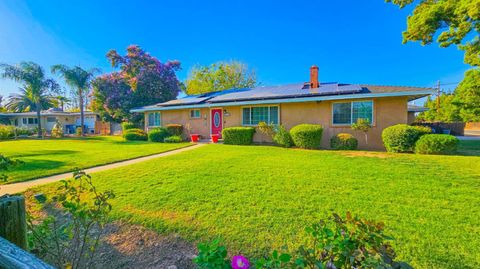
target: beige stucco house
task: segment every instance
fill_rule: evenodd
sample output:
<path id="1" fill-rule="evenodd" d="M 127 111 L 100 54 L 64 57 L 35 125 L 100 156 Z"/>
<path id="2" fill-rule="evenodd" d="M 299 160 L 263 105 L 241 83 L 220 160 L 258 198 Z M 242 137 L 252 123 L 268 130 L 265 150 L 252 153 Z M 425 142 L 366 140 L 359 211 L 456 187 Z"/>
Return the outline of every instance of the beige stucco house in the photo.
<path id="1" fill-rule="evenodd" d="M 57 121 L 61 123 L 66 134 L 71 133 L 71 134 L 75 133 L 76 127 L 81 126 L 80 119 L 80 112 L 67 112 L 55 108 L 43 111 L 42 110 L 40 118 L 41 125 L 49 134 Z M 36 112 L 24 112 L 22 113 L 0 113 L 0 118 L 2 121 L 18 127 L 36 129 L 38 122 L 38 120 Z M 97 133 L 95 128 L 99 118 L 96 113 L 89 111 L 84 111 L 84 118 L 85 132 L 88 134 L 93 134 Z"/>
<path id="2" fill-rule="evenodd" d="M 237 126 L 256 126 L 261 121 L 273 124 L 281 124 L 289 129 L 298 124 L 307 123 L 322 125 L 324 129 L 321 147 L 329 148 L 329 140 L 335 134 L 344 132 L 353 134 L 359 141 L 360 148 L 373 149 L 383 149 L 381 134 L 382 130 L 389 126 L 402 123 L 408 124 L 413 114 L 409 113 L 408 102 L 432 94 L 433 90 L 429 88 L 394 86 L 385 86 L 330 83 L 322 83 L 318 81 L 318 67 L 312 66 L 310 70 L 310 81 L 305 83 L 266 87 L 259 87 L 243 89 L 233 89 L 224 91 L 185 97 L 163 103 L 133 109 L 132 112 L 145 113 L 145 129 L 149 129 L 170 124 L 180 124 L 184 126 L 187 134 L 199 134 L 207 139 L 212 134 L 220 134 L 223 128 Z M 368 146 L 365 142 L 363 134 L 353 131 L 350 125 L 360 118 L 368 118 L 373 126 L 369 133 Z M 253 138 L 257 142 L 269 141 L 258 131 Z"/>

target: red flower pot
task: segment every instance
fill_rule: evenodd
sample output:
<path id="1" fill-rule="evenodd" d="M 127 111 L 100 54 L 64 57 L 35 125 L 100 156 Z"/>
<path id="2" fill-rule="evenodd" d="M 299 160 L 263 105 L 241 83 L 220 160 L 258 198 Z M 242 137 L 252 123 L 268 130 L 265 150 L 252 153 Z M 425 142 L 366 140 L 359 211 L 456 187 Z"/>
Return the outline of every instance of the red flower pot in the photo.
<path id="1" fill-rule="evenodd" d="M 192 134 L 190 135 L 191 137 L 191 142 L 198 142 L 199 140 L 200 135 L 198 134 Z"/>
<path id="2" fill-rule="evenodd" d="M 211 140 L 213 143 L 217 143 L 219 138 L 219 135 L 217 134 L 211 134 Z"/>

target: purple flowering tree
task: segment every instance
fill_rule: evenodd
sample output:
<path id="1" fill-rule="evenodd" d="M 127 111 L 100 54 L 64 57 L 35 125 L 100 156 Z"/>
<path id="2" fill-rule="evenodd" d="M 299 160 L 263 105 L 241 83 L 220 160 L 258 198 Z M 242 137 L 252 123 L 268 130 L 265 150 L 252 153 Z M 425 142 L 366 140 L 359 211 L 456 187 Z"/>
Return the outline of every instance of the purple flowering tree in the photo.
<path id="1" fill-rule="evenodd" d="M 180 82 L 177 78 L 175 72 L 180 69 L 180 62 L 176 61 L 170 61 L 163 63 L 143 50 L 138 45 L 132 45 L 127 48 L 127 54 L 124 56 L 120 55 L 114 50 L 109 51 L 106 56 L 110 60 L 112 67 L 119 68 L 120 71 L 98 77 L 93 84 L 92 101 L 92 108 L 100 114 L 104 120 L 119 122 L 125 120 L 138 121 L 143 118 L 132 114 L 128 111 L 133 108 L 163 102 L 174 99 L 180 91 Z"/>

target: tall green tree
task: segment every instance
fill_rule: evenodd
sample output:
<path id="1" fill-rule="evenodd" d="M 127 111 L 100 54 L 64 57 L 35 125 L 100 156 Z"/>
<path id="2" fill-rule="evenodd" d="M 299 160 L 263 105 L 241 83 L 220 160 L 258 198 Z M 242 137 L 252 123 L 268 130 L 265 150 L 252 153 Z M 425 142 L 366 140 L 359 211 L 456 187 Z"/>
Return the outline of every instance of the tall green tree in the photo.
<path id="1" fill-rule="evenodd" d="M 61 75 L 60 76 L 64 79 L 66 84 L 70 86 L 75 95 L 78 99 L 78 104 L 80 111 L 80 119 L 82 128 L 82 137 L 84 134 L 84 118 L 85 100 L 85 96 L 89 90 L 96 73 L 100 72 L 100 70 L 95 68 L 88 70 L 86 70 L 78 66 L 70 67 L 63 65 L 55 65 L 51 67 L 52 73 Z"/>
<path id="2" fill-rule="evenodd" d="M 38 122 L 38 137 L 42 137 L 41 114 L 41 110 L 47 109 L 53 106 L 53 95 L 58 92 L 60 88 L 56 81 L 46 77 L 43 68 L 37 64 L 32 62 L 22 62 L 17 65 L 0 64 L 0 77 L 13 80 L 14 81 L 22 84 L 22 88 L 20 90 L 20 94 L 15 94 L 10 97 L 6 105 L 7 109 L 17 112 L 36 111 Z"/>
<path id="3" fill-rule="evenodd" d="M 480 122 L 480 69 L 473 69 L 466 71 L 464 79 L 458 86 L 455 90 L 455 96 L 454 103 L 458 106 L 459 110 L 460 117 L 466 122 Z"/>
<path id="4" fill-rule="evenodd" d="M 423 112 L 421 112 L 416 119 L 418 121 L 422 121 L 433 122 L 437 121 L 442 122 L 457 122 L 462 120 L 459 113 L 459 109 L 455 102 L 455 95 L 443 93 L 439 97 L 433 98 L 433 99 L 429 97 L 425 103 L 424 106 L 430 110 Z"/>
<path id="5" fill-rule="evenodd" d="M 249 69 L 246 64 L 238 61 L 228 61 L 230 62 L 221 61 L 208 66 L 195 66 L 190 72 L 186 81 L 186 94 L 197 94 L 220 91 L 235 88 L 247 88 L 256 86 L 257 84 L 256 74 L 254 70 Z"/>

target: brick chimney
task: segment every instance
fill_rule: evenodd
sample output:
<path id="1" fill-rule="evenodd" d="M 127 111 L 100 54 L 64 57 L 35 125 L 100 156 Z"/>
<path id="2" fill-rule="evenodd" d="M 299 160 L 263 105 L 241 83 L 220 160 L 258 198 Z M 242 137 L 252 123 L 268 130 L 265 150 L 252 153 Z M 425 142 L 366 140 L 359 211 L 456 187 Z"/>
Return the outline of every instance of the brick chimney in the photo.
<path id="1" fill-rule="evenodd" d="M 317 88 L 319 87 L 318 74 L 318 70 L 319 70 L 318 66 L 314 65 L 310 67 L 310 84 L 311 88 Z"/>

